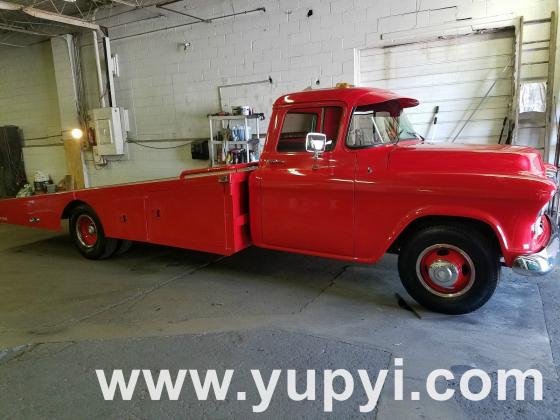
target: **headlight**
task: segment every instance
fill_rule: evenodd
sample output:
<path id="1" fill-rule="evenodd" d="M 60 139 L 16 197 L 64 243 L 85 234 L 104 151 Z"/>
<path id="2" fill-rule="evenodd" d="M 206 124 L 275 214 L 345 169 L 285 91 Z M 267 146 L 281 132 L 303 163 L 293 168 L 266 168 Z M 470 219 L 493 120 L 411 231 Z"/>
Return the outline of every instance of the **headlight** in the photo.
<path id="1" fill-rule="evenodd" d="M 550 179 L 552 180 L 558 185 L 560 181 L 560 174 L 558 168 L 552 167 L 547 167 L 546 170 L 546 176 Z"/>
<path id="2" fill-rule="evenodd" d="M 538 238 L 539 237 L 544 233 L 544 223 L 543 216 L 539 216 L 539 217 L 535 223 L 532 227 L 532 232 L 534 236 Z"/>
<path id="3" fill-rule="evenodd" d="M 535 238 L 536 237 L 540 237 L 544 232 L 545 214 L 547 213 L 548 207 L 548 203 L 539 213 L 537 218 L 535 222 L 531 227 L 531 231 Z"/>

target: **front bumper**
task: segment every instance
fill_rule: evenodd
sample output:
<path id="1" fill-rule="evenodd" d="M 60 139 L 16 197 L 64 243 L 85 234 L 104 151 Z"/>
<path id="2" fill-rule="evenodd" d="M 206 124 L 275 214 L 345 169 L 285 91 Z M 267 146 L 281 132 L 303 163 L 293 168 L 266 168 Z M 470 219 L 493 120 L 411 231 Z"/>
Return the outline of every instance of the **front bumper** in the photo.
<path id="1" fill-rule="evenodd" d="M 557 222 L 558 218 L 553 216 L 551 219 L 552 230 L 551 237 L 547 246 L 541 251 L 539 253 L 521 256 L 517 257 L 514 261 L 512 267 L 513 271 L 520 275 L 529 276 L 540 276 L 545 275 L 552 271 L 560 262 L 560 238 L 559 227 Z"/>

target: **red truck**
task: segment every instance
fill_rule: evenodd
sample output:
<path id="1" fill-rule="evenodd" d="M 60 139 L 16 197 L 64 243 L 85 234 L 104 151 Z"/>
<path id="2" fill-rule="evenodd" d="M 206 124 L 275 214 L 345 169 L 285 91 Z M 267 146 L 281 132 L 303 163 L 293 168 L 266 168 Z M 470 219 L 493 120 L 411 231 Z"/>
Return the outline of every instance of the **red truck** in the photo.
<path id="1" fill-rule="evenodd" d="M 415 131 L 402 110 L 417 105 L 419 101 L 383 90 L 364 88 L 340 88 L 299 92 L 282 96 L 275 102 L 261 162 L 182 172 L 179 178 L 98 188 L 0 201 L 0 222 L 60 231 L 62 219 L 69 219 L 70 231 L 80 252 L 89 259 L 103 259 L 127 250 L 133 240 L 228 255 L 253 246 L 371 264 L 389 252 L 399 254 L 398 267 L 401 281 L 414 300 L 432 310 L 450 314 L 468 313 L 482 306 L 494 294 L 502 264 L 523 275 L 542 275 L 551 271 L 559 260 L 558 215 L 554 205 L 559 181 L 558 168 L 544 164 L 540 154 L 532 148 L 495 145 L 428 144 Z"/>

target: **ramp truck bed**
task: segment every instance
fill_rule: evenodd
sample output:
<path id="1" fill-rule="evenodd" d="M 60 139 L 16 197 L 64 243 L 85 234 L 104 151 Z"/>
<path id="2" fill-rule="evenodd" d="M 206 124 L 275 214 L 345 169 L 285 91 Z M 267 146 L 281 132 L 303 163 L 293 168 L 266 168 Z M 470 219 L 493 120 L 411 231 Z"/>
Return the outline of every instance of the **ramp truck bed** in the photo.
<path id="1" fill-rule="evenodd" d="M 0 222 L 57 231 L 62 229 L 61 219 L 70 219 L 71 233 L 87 246 L 94 245 L 99 236 L 126 241 L 146 242 L 226 255 L 230 255 L 251 245 L 248 220 L 248 179 L 250 172 L 256 166 L 245 164 L 201 170 L 184 171 L 179 178 L 104 187 L 28 197 L 0 200 Z M 98 258 L 95 252 L 86 252 L 85 256 Z"/>

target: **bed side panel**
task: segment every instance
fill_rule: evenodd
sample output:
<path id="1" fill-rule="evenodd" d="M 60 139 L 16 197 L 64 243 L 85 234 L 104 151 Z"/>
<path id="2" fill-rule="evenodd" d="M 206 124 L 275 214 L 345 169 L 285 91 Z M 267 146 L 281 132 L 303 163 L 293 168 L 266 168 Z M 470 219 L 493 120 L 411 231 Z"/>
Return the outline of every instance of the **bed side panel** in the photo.
<path id="1" fill-rule="evenodd" d="M 65 192 L 63 193 L 39 195 L 29 197 L 8 199 L 0 200 L 0 223 L 18 225 L 39 228 L 53 231 L 57 231 L 61 230 L 61 216 L 65 208 L 74 198 L 73 192 Z"/>

